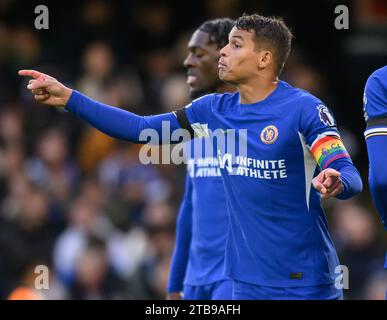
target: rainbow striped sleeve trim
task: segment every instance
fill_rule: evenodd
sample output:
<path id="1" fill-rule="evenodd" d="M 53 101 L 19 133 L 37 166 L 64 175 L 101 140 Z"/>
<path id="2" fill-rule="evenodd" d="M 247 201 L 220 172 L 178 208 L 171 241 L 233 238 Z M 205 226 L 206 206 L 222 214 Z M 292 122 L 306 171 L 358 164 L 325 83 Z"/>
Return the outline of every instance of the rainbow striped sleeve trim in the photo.
<path id="1" fill-rule="evenodd" d="M 332 162 L 337 159 L 347 157 L 345 158 L 350 158 L 350 157 L 341 139 L 337 137 L 329 136 L 325 136 L 320 139 L 316 140 L 311 147 L 311 151 L 320 168 L 325 169 Z"/>

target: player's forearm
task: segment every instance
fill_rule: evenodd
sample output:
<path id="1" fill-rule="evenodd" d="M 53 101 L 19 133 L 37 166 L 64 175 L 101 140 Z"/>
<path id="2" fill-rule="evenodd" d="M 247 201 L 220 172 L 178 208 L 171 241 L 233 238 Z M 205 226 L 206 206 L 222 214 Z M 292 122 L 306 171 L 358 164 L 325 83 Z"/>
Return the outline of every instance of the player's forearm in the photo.
<path id="1" fill-rule="evenodd" d="M 176 237 L 174 250 L 171 264 L 170 277 L 168 283 L 167 290 L 169 293 L 174 292 L 181 292 L 183 289 L 183 284 L 184 280 L 189 257 L 189 253 L 191 241 L 192 229 L 192 211 L 191 194 L 189 185 L 189 181 L 186 181 L 186 189 L 184 197 L 179 210 L 176 228 Z"/>
<path id="2" fill-rule="evenodd" d="M 191 220 L 192 210 L 191 206 L 185 199 L 181 205 L 177 222 L 176 231 L 176 235 L 175 246 L 173 254 L 170 273 L 170 277 L 168 283 L 167 292 L 179 292 L 183 290 L 183 284 L 186 272 L 189 256 L 189 252 L 191 241 L 192 224 Z"/>
<path id="3" fill-rule="evenodd" d="M 362 181 L 360 175 L 358 171 L 355 167 L 350 159 L 346 158 L 342 158 L 330 163 L 329 167 L 336 170 L 341 174 L 340 178 L 343 184 L 343 191 L 335 197 L 342 200 L 351 198 L 362 191 L 363 186 Z"/>
<path id="4" fill-rule="evenodd" d="M 387 181 L 381 181 L 374 175 L 370 175 L 369 178 L 369 183 L 371 194 L 378 212 L 381 217 L 385 230 L 387 231 Z"/>
<path id="5" fill-rule="evenodd" d="M 387 136 L 375 136 L 367 139 L 367 146 L 369 158 L 369 175 L 368 179 L 371 193 L 376 207 L 384 225 L 385 230 L 387 230 L 387 172 L 386 168 L 387 146 Z"/>
<path id="6" fill-rule="evenodd" d="M 164 137 L 166 140 L 160 142 L 166 143 L 170 143 L 170 132 L 180 128 L 174 113 L 169 113 L 152 116 L 139 116 L 133 113 L 98 102 L 75 90 L 74 89 L 66 105 L 66 109 L 104 133 L 108 135 L 116 138 L 138 143 L 146 141 L 140 141 L 140 134 L 145 129 L 155 129 L 160 137 Z M 168 128 L 170 131 L 167 135 L 162 133 L 163 123 L 169 122 Z"/>

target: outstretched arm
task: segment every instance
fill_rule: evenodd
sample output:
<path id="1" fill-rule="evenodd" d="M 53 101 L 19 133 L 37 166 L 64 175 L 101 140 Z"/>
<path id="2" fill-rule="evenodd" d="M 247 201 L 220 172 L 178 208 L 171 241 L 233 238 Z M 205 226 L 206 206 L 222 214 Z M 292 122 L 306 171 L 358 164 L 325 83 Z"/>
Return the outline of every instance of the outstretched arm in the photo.
<path id="1" fill-rule="evenodd" d="M 139 138 L 144 129 L 154 129 L 158 134 L 159 139 L 164 139 L 157 142 L 170 143 L 171 139 L 170 134 L 175 130 L 181 128 L 177 119 L 174 113 L 168 113 L 152 116 L 139 116 L 130 112 L 98 102 L 90 98 L 75 90 L 68 88 L 54 78 L 46 74 L 33 70 L 20 70 L 19 75 L 33 78 L 29 83 L 27 87 L 32 93 L 37 101 L 50 106 L 63 107 L 101 131 L 113 137 L 138 143 L 140 142 L 144 143 L 147 142 Z M 185 135 L 185 140 L 189 139 L 190 135 Z"/>
<path id="2" fill-rule="evenodd" d="M 179 141 L 172 141 L 171 134 L 174 130 L 180 129 L 180 126 L 174 113 L 168 113 L 150 116 L 140 116 L 125 110 L 107 105 L 96 101 L 77 91 L 73 90 L 71 96 L 66 105 L 65 109 L 71 112 L 80 118 L 84 120 L 96 128 L 112 137 L 138 143 L 145 143 L 146 134 L 142 140 L 140 134 L 146 129 L 152 129 L 156 131 L 157 143 L 181 142 Z"/>

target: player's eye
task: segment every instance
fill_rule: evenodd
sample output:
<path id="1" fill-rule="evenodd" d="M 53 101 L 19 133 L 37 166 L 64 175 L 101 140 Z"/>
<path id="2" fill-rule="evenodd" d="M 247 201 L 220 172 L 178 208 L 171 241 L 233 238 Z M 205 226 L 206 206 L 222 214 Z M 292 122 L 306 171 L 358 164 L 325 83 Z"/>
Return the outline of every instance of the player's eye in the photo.
<path id="1" fill-rule="evenodd" d="M 192 51 L 192 53 L 194 56 L 194 57 L 199 59 L 203 57 L 205 55 L 205 51 L 198 48 L 196 48 L 196 49 Z"/>

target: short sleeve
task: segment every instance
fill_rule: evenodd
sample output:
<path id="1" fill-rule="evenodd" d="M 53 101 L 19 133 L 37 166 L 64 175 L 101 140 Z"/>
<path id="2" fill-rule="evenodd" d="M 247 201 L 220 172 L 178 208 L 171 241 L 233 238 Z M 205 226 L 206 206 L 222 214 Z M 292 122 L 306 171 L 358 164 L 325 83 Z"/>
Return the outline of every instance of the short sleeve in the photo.
<path id="1" fill-rule="evenodd" d="M 344 158 L 350 158 L 350 157 L 342 141 L 336 126 L 336 122 L 332 113 L 324 103 L 312 101 L 310 103 L 305 105 L 302 110 L 300 120 L 300 128 L 302 135 L 306 138 L 306 143 L 318 165 L 323 169 L 327 168 L 331 163 L 337 159 Z"/>

